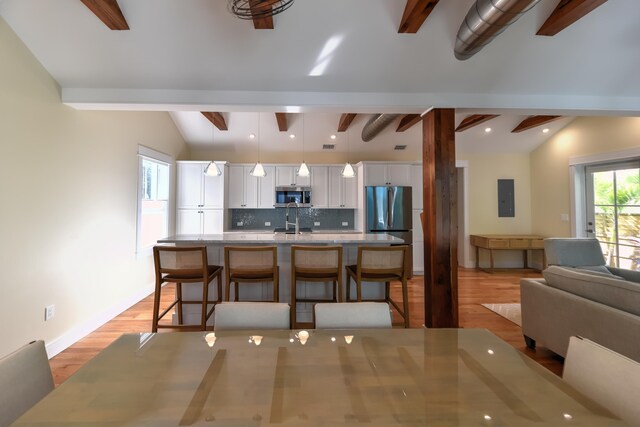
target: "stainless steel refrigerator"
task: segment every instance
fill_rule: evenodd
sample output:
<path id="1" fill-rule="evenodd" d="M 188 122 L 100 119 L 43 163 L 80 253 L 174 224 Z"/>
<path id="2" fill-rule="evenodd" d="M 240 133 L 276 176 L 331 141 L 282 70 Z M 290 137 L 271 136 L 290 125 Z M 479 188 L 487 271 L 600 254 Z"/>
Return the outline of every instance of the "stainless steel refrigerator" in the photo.
<path id="1" fill-rule="evenodd" d="M 408 186 L 366 186 L 366 193 L 367 206 L 366 213 L 367 217 L 366 226 L 367 233 L 386 233 L 403 239 L 405 243 L 410 246 L 407 263 L 410 277 L 412 273 L 412 188 Z"/>

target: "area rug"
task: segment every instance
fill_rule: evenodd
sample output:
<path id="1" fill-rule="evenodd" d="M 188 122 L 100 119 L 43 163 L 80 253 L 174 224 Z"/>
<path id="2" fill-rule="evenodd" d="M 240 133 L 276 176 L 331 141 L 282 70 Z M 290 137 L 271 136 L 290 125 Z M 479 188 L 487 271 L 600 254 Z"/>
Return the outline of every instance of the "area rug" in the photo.
<path id="1" fill-rule="evenodd" d="M 484 307 L 490 310 L 512 322 L 518 325 L 518 326 L 522 326 L 521 315 L 521 305 L 518 303 L 505 303 L 503 304 L 480 304 Z"/>

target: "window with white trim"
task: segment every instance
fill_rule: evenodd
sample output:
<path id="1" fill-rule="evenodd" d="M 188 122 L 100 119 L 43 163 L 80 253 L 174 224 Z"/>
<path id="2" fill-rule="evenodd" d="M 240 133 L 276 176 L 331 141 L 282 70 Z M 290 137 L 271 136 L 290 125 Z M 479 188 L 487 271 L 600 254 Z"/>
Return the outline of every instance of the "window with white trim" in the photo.
<path id="1" fill-rule="evenodd" d="M 153 247 L 159 239 L 167 237 L 169 233 L 170 213 L 170 189 L 171 159 L 165 155 L 143 147 L 139 147 L 139 170 L 138 189 L 137 254 L 150 254 Z"/>

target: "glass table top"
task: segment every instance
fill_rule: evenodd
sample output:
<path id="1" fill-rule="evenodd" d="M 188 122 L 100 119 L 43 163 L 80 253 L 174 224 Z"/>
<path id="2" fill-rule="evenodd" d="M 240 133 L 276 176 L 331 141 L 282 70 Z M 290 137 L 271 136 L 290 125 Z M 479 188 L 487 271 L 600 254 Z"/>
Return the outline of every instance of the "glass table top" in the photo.
<path id="1" fill-rule="evenodd" d="M 615 426 L 624 424 L 603 408 L 583 397 L 560 379 L 485 329 L 378 329 L 372 330 L 250 331 L 141 334 L 124 334 L 22 417 L 15 425 L 52 425 L 211 426 L 327 426 L 361 424 L 372 426 L 490 426 L 564 425 L 571 426 Z"/>

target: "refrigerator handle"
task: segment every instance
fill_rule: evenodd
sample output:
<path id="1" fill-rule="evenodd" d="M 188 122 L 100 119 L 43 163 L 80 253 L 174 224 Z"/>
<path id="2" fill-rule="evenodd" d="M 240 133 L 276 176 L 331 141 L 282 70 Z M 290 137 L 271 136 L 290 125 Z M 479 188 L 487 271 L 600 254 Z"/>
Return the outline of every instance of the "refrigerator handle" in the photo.
<path id="1" fill-rule="evenodd" d="M 391 187 L 387 187 L 387 214 L 388 212 L 387 219 L 387 227 L 389 228 L 393 227 L 394 221 L 394 208 L 395 188 Z"/>

